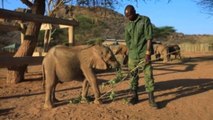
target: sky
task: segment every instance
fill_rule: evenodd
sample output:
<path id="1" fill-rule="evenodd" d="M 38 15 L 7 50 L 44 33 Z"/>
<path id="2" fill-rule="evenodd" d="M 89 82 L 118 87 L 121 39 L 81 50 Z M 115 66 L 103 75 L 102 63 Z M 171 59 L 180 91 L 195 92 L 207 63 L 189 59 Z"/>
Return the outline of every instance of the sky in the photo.
<path id="1" fill-rule="evenodd" d="M 176 31 L 177 32 L 187 34 L 208 34 L 213 35 L 213 16 L 210 15 L 206 13 L 207 12 L 200 7 L 202 6 L 197 5 L 194 1 L 196 0 L 173 0 L 169 3 L 165 0 L 153 0 L 145 2 L 140 2 L 136 3 L 132 2 L 128 2 L 124 0 L 125 2 L 119 4 L 119 5 L 115 6 L 115 11 L 117 11 L 122 14 L 124 13 L 124 9 L 126 5 L 131 4 L 135 7 L 138 14 L 144 15 L 149 17 L 154 25 L 158 27 L 169 26 L 173 26 Z M 19 7 L 26 8 L 26 6 L 19 1 L 21 0 L 6 0 L 4 4 L 4 9 L 13 10 Z"/>

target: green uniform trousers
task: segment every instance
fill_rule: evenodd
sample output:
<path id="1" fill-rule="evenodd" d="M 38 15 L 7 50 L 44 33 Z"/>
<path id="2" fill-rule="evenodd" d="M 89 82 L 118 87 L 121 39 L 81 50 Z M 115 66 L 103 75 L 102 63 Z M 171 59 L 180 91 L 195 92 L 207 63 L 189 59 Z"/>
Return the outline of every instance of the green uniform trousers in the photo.
<path id="1" fill-rule="evenodd" d="M 135 68 L 137 66 L 138 66 L 140 67 L 131 72 L 130 79 L 131 81 L 130 82 L 131 86 L 130 86 L 132 90 L 136 90 L 138 89 L 139 71 L 141 69 L 143 70 L 145 83 L 145 88 L 146 92 L 150 92 L 154 91 L 154 83 L 153 72 L 152 74 L 153 69 L 151 65 L 151 63 L 149 63 L 145 65 L 144 63 L 140 64 L 137 64 L 141 61 L 137 60 L 133 60 L 129 59 L 128 64 L 129 69 L 131 70 Z"/>

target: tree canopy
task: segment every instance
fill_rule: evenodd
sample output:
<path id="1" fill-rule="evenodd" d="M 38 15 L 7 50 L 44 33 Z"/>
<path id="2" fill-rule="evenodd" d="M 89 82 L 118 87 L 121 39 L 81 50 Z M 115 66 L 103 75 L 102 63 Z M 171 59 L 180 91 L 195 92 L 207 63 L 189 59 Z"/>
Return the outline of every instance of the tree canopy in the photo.
<path id="1" fill-rule="evenodd" d="M 197 4 L 201 6 L 208 14 L 213 15 L 213 0 L 197 0 Z"/>
<path id="2" fill-rule="evenodd" d="M 52 3 L 56 3 L 57 4 L 61 2 L 66 3 L 68 3 L 72 5 L 84 6 L 91 7 L 99 6 L 107 8 L 113 8 L 120 3 L 124 2 L 124 0 L 46 0 L 48 4 Z M 213 15 L 213 0 L 192 0 L 195 2 L 202 8 L 204 8 L 202 9 L 208 13 L 208 14 Z M 136 2 L 134 3 L 140 2 L 153 1 L 151 0 L 127 0 L 129 1 Z M 32 0 L 19 0 L 21 1 L 26 4 L 27 3 L 31 3 L 28 1 L 34 1 Z M 1 7 L 4 8 L 5 0 L 1 0 Z M 173 0 L 168 0 L 166 1 L 170 2 Z M 160 2 L 162 0 L 156 0 Z"/>
<path id="3" fill-rule="evenodd" d="M 165 38 L 170 35 L 176 32 L 176 31 L 173 27 L 169 26 L 157 27 L 154 26 L 153 28 L 155 28 L 153 30 L 154 34 L 154 38 Z"/>

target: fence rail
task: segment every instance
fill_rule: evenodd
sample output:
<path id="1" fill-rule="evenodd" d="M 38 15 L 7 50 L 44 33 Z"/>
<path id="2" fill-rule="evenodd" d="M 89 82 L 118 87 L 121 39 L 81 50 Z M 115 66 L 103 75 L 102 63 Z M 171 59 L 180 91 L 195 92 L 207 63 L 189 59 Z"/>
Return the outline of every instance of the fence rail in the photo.
<path id="1" fill-rule="evenodd" d="M 25 65 L 40 65 L 42 62 L 44 57 L 41 56 L 37 57 L 26 56 L 24 57 L 0 57 L 0 68 L 7 67 L 17 66 L 18 64 L 18 66 Z"/>

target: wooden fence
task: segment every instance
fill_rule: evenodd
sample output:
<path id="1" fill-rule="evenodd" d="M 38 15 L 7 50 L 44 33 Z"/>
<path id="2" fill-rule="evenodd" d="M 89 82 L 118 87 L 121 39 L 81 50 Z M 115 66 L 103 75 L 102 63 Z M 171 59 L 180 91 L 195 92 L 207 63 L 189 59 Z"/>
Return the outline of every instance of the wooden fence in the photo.
<path id="1" fill-rule="evenodd" d="M 24 56 L 26 57 L 0 57 L 0 68 L 7 67 L 17 66 L 26 65 L 41 65 L 42 62 L 44 57 L 42 56 L 34 57 L 28 56 Z"/>
<path id="2" fill-rule="evenodd" d="M 199 43 L 193 44 L 187 43 L 183 43 L 181 44 L 180 45 L 181 51 L 186 52 L 213 52 L 213 43 L 211 44 L 207 43 L 203 43 L 197 44 Z"/>

